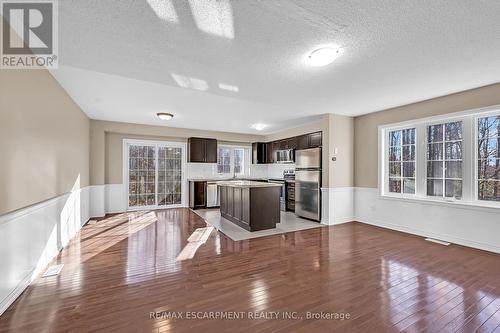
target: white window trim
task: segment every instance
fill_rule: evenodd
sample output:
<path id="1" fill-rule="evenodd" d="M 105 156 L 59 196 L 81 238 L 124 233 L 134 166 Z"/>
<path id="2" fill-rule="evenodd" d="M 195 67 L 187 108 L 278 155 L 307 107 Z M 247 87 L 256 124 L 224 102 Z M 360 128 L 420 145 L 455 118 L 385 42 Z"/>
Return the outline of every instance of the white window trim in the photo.
<path id="1" fill-rule="evenodd" d="M 123 183 L 125 188 L 124 191 L 124 203 L 127 211 L 151 210 L 160 209 L 174 208 L 187 207 L 188 200 L 187 189 L 186 167 L 187 161 L 187 144 L 182 142 L 168 141 L 136 140 L 138 139 L 123 139 L 123 145 L 122 152 L 123 150 L 122 171 Z M 129 152 L 128 145 L 139 145 L 161 147 L 165 147 L 182 148 L 182 162 L 181 193 L 181 204 L 161 206 L 156 205 L 150 206 L 130 207 L 128 198 L 129 188 L 128 170 L 129 166 Z M 158 168 L 156 168 L 156 173 L 158 173 Z"/>
<path id="2" fill-rule="evenodd" d="M 475 109 L 441 115 L 396 123 L 378 126 L 378 179 L 379 197 L 383 199 L 393 199 L 407 201 L 415 201 L 464 207 L 491 208 L 500 209 L 500 202 L 494 202 L 478 200 L 477 169 L 477 147 L 478 143 L 477 132 L 477 124 L 479 118 L 500 114 L 500 104 L 488 107 Z M 426 140 L 418 140 L 426 137 L 426 127 L 430 125 L 454 121 L 463 121 L 463 128 L 462 185 L 463 192 L 461 200 L 428 196 L 426 194 L 426 171 L 427 165 Z M 389 132 L 409 128 L 416 128 L 416 194 L 395 193 L 389 192 L 388 144 Z"/>
<path id="3" fill-rule="evenodd" d="M 242 145 L 226 144 L 218 144 L 217 149 L 217 153 L 220 148 L 229 148 L 233 149 L 233 153 L 231 154 L 230 161 L 230 173 L 217 173 L 219 176 L 234 175 L 234 149 L 244 149 L 244 157 L 243 166 L 244 172 L 235 176 L 237 177 L 248 177 L 250 174 L 251 146 Z"/>

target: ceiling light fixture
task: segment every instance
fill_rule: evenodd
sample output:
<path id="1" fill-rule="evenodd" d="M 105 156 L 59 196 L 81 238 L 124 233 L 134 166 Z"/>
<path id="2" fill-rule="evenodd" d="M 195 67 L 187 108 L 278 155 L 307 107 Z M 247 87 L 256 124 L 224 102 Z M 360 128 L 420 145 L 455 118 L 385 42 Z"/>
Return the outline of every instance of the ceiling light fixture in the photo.
<path id="1" fill-rule="evenodd" d="M 162 120 L 171 120 L 174 116 L 173 114 L 169 113 L 164 113 L 163 112 L 155 114 Z"/>
<path id="2" fill-rule="evenodd" d="M 261 131 L 267 127 L 267 125 L 265 124 L 260 123 L 256 123 L 257 124 L 253 124 L 251 127 L 259 131 Z"/>
<path id="3" fill-rule="evenodd" d="M 316 67 L 325 66 L 333 62 L 340 54 L 341 49 L 337 47 L 336 48 L 332 47 L 324 47 L 313 50 L 306 58 L 306 62 L 310 65 Z"/>

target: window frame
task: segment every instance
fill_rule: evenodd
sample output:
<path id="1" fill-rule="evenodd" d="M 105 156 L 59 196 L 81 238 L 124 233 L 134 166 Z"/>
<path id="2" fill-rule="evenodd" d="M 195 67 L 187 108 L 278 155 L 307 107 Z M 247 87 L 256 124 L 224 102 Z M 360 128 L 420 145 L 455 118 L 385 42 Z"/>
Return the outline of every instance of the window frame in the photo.
<path id="1" fill-rule="evenodd" d="M 473 144 L 471 144 L 471 125 L 472 121 L 471 116 L 463 115 L 456 117 L 447 117 L 430 122 L 423 122 L 418 126 L 422 126 L 425 136 L 421 144 L 425 145 L 423 155 L 425 162 L 424 176 L 425 184 L 425 188 L 419 194 L 424 197 L 432 199 L 447 201 L 460 201 L 464 200 L 469 201 L 471 200 L 470 189 L 470 168 L 468 165 L 470 160 L 471 148 L 473 148 Z M 446 170 L 443 169 L 443 196 L 431 196 L 427 195 L 427 163 L 429 162 L 427 154 L 427 127 L 434 125 L 445 125 L 449 123 L 457 122 L 462 121 L 462 196 L 460 200 L 453 197 L 446 197 L 445 190 L 446 174 Z M 443 167 L 446 165 L 445 155 L 447 150 L 443 149 Z M 446 139 L 443 143 L 444 148 L 445 147 Z"/>
<path id="2" fill-rule="evenodd" d="M 188 205 L 187 174 L 187 144 L 185 143 L 173 141 L 159 141 L 151 140 L 129 139 L 125 138 L 122 142 L 122 176 L 124 188 L 122 202 L 127 211 L 132 211 L 147 210 L 187 207 Z M 156 205 L 142 206 L 129 206 L 129 145 L 135 145 L 155 147 L 155 201 Z M 182 153 L 181 166 L 181 204 L 163 205 L 157 205 L 158 201 L 158 147 L 177 148 L 181 148 Z"/>
<path id="3" fill-rule="evenodd" d="M 483 200 L 479 200 L 479 188 L 478 184 L 479 180 L 478 173 L 479 169 L 478 168 L 478 164 L 479 152 L 478 154 L 479 146 L 478 129 L 479 119 L 489 117 L 500 116 L 500 108 L 490 111 L 475 115 L 473 120 L 474 126 L 474 141 L 475 139 L 474 145 L 475 149 L 473 159 L 474 157 L 473 172 L 474 172 L 473 177 L 473 197 L 479 202 L 483 203 L 487 203 L 490 205 L 494 205 L 500 207 L 500 201 L 497 202 L 493 201 Z M 497 149 L 500 149 L 498 146 Z"/>
<path id="4" fill-rule="evenodd" d="M 390 192 L 389 188 L 390 172 L 389 164 L 390 142 L 390 132 L 397 131 L 403 132 L 404 130 L 414 128 L 414 126 L 402 126 L 398 126 L 387 129 L 384 134 L 384 143 L 385 141 L 384 150 L 384 162 L 386 165 L 384 173 L 387 180 L 383 183 L 385 188 L 384 190 L 387 195 L 401 197 L 405 197 L 410 198 L 414 196 L 417 192 L 417 186 L 418 178 L 417 174 L 418 166 L 417 168 L 418 158 L 417 154 L 419 150 L 417 146 L 418 138 L 417 128 L 415 128 L 415 194 L 408 193 L 404 193 L 403 188 L 404 188 L 403 165 L 402 166 L 403 158 L 403 149 L 401 149 L 401 193 L 394 192 Z M 400 146 L 403 147 L 402 141 Z M 401 141 L 404 139 L 401 137 Z"/>
<path id="5" fill-rule="evenodd" d="M 230 173 L 218 173 L 218 161 L 216 164 L 216 173 L 221 177 L 225 177 L 229 176 L 231 177 L 235 176 L 236 178 L 241 177 L 249 176 L 250 172 L 250 165 L 249 160 L 251 152 L 251 147 L 249 146 L 240 145 L 222 144 L 218 144 L 217 149 L 217 154 L 219 154 L 219 148 L 228 148 L 231 150 L 230 157 Z M 242 167 L 243 171 L 242 173 L 235 174 L 235 163 L 234 165 L 235 159 L 235 150 L 242 149 L 243 151 L 243 163 Z M 219 155 L 217 155 L 217 162 L 219 159 Z"/>
<path id="6" fill-rule="evenodd" d="M 383 198 L 406 199 L 432 202 L 436 203 L 469 205 L 485 207 L 500 208 L 500 202 L 479 200 L 478 195 L 478 131 L 477 127 L 479 118 L 491 116 L 500 116 L 500 104 L 490 107 L 470 110 L 391 124 L 378 126 L 379 135 L 378 140 L 378 153 L 379 159 L 378 180 L 379 196 Z M 449 123 L 455 121 L 462 121 L 462 199 L 446 197 L 427 196 L 427 126 Z M 415 174 L 415 194 L 389 192 L 389 135 L 391 131 L 408 129 L 415 128 L 416 167 Z"/>

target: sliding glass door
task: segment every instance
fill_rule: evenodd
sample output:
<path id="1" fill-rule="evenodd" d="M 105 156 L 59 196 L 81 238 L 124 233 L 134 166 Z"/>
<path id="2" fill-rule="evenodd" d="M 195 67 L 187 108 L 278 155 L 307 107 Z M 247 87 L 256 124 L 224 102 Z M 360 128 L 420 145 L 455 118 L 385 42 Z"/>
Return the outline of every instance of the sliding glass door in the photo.
<path id="1" fill-rule="evenodd" d="M 180 205 L 182 200 L 182 148 L 162 147 L 158 147 L 158 177 L 157 204 L 161 206 L 170 205 Z"/>
<path id="2" fill-rule="evenodd" d="M 144 209 L 181 206 L 184 198 L 184 174 L 183 167 L 185 163 L 184 158 L 184 145 L 176 143 L 126 140 L 124 145 L 125 161 L 125 181 L 128 189 L 127 204 L 129 209 Z"/>

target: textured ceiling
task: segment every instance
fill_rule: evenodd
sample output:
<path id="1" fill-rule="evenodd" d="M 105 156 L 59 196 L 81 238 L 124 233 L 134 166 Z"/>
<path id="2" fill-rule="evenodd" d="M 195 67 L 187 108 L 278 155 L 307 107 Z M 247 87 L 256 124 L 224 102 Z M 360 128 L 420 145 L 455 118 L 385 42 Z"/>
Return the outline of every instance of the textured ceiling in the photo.
<path id="1" fill-rule="evenodd" d="M 260 121 L 269 125 L 264 134 L 316 119 L 322 113 L 359 115 L 493 83 L 500 82 L 500 1 L 488 0 L 351 1 L 337 0 L 261 0 L 216 1 L 212 0 L 59 0 L 60 69 L 51 71 L 67 91 L 91 118 L 151 124 L 163 124 L 153 116 L 155 112 L 166 111 L 177 115 L 169 126 L 254 133 L 250 125 Z M 341 46 L 343 54 L 328 67 L 308 67 L 302 59 L 313 48 L 330 44 Z M 236 91 L 220 89 L 219 85 L 225 85 Z"/>

